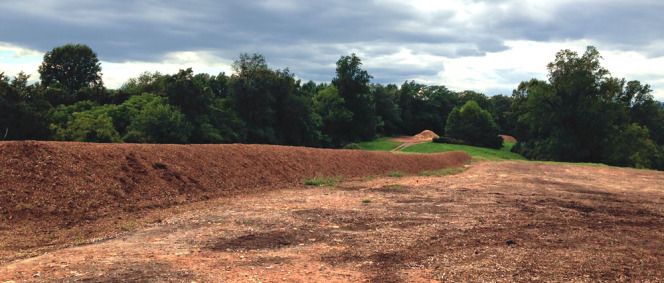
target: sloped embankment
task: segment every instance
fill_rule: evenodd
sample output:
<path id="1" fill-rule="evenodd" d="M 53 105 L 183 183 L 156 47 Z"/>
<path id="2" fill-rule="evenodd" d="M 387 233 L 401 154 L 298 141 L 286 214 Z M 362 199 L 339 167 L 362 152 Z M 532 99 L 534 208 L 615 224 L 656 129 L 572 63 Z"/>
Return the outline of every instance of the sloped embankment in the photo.
<path id="1" fill-rule="evenodd" d="M 10 225 L 25 220 L 48 220 L 50 225 L 66 227 L 85 221 L 90 221 L 120 212 L 133 212 L 153 208 L 160 208 L 217 197 L 224 197 L 286 187 L 317 175 L 333 176 L 342 175 L 347 178 L 386 174 L 393 171 L 411 173 L 460 166 L 471 159 L 465 152 L 454 152 L 426 155 L 397 155 L 385 152 L 368 152 L 353 150 L 336 150 L 264 145 L 156 145 L 134 144 L 104 144 L 21 141 L 0 143 L 0 221 Z"/>

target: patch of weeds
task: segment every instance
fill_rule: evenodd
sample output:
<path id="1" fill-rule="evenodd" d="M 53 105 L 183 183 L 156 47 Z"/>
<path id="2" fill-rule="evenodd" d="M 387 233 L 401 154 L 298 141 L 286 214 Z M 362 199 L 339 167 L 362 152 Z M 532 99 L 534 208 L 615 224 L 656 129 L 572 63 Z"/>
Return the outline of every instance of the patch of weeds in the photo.
<path id="1" fill-rule="evenodd" d="M 137 221 L 133 220 L 129 222 L 125 222 L 121 224 L 120 225 L 121 230 L 126 231 L 133 231 L 135 227 L 136 222 Z"/>
<path id="2" fill-rule="evenodd" d="M 75 245 L 81 245 L 85 243 L 84 239 L 84 235 L 82 233 L 78 233 L 75 237 L 75 240 L 74 238 Z"/>
<path id="3" fill-rule="evenodd" d="M 390 189 L 397 189 L 405 187 L 404 185 L 400 184 L 393 184 L 385 186 L 385 188 Z"/>
<path id="4" fill-rule="evenodd" d="M 418 173 L 419 176 L 444 176 L 458 174 L 466 170 L 462 167 L 457 167 L 459 168 L 445 168 L 440 170 L 432 171 L 427 170 Z"/>
<path id="5" fill-rule="evenodd" d="M 371 203 L 371 200 L 367 199 L 363 199 L 362 202 L 363 203 Z"/>
<path id="6" fill-rule="evenodd" d="M 393 171 L 395 172 L 391 172 L 387 175 L 390 177 L 397 177 L 395 178 L 403 177 L 404 175 L 404 174 L 398 171 Z"/>
<path id="7" fill-rule="evenodd" d="M 367 182 L 373 180 L 375 176 L 374 175 L 370 175 L 370 176 L 362 178 L 362 181 Z"/>
<path id="8" fill-rule="evenodd" d="M 329 186 L 333 187 L 342 182 L 343 180 L 343 176 L 331 177 L 326 177 L 320 174 L 315 177 L 311 179 L 307 179 L 303 182 L 307 185 L 314 186 Z"/>

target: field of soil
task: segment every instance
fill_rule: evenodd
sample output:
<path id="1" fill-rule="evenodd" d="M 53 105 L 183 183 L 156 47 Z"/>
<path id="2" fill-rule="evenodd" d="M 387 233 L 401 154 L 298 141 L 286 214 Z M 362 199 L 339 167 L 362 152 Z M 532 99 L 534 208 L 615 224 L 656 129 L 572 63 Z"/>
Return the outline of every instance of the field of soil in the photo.
<path id="1" fill-rule="evenodd" d="M 120 281 L 235 282 L 308 282 L 547 281 L 662 281 L 664 276 L 664 172 L 523 162 L 473 162 L 460 174 L 436 177 L 381 177 L 394 170 L 414 174 L 429 166 L 437 168 L 463 166 L 469 157 L 462 153 L 427 155 L 405 155 L 283 147 L 242 145 L 212 146 L 98 145 L 93 144 L 20 142 L 0 144 L 0 214 L 0 281 L 69 281 L 116 282 Z M 302 186 L 302 179 L 318 173 L 347 176 L 345 181 L 334 187 Z M 107 192 L 116 185 L 127 190 L 119 197 Z"/>

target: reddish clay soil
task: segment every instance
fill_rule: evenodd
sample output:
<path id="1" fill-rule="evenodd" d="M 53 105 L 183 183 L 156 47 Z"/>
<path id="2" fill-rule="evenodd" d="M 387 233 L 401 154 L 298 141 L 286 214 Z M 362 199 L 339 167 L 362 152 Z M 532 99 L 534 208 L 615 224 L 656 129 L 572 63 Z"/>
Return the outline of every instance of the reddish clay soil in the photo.
<path id="1" fill-rule="evenodd" d="M 400 178 L 381 177 L 345 181 L 334 187 L 316 187 L 282 183 L 247 194 L 235 194 L 160 208 L 145 208 L 135 213 L 125 212 L 115 226 L 107 226 L 105 233 L 121 233 L 105 240 L 67 239 L 74 247 L 53 249 L 48 253 L 25 259 L 17 249 L 2 250 L 6 260 L 0 267 L 0 281 L 91 281 L 95 282 L 142 281 L 213 282 L 357 282 L 500 281 L 662 281 L 664 277 L 664 172 L 511 161 L 473 163 L 461 174 L 438 177 L 407 176 Z M 9 229 L 18 229 L 20 224 L 7 224 L 3 218 L 2 243 L 10 240 Z M 84 231 L 78 225 L 65 229 Z M 3 176 L 8 170 L 3 163 Z M 347 165 L 355 162 L 346 158 Z M 345 151 L 331 151 L 343 155 Z M 276 164 L 275 171 L 283 170 Z"/>
<path id="2" fill-rule="evenodd" d="M 502 137 L 504 141 L 513 142 L 517 142 L 517 141 L 514 137 L 506 135 L 500 135 L 500 137 Z"/>

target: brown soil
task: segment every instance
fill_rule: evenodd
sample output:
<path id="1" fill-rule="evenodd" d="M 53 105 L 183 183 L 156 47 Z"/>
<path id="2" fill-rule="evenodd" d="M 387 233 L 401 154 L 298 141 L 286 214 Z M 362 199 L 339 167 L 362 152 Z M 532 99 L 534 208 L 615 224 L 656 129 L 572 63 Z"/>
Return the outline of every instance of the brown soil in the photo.
<path id="1" fill-rule="evenodd" d="M 30 259 L 6 261 L 0 268 L 0 280 L 67 281 L 115 282 L 120 281 L 273 282 L 343 282 L 362 281 L 385 282 L 470 281 L 559 281 L 570 282 L 605 281 L 662 281 L 664 274 L 664 172 L 521 162 L 476 162 L 461 174 L 441 177 L 409 177 L 346 181 L 336 187 L 309 187 L 279 183 L 253 194 L 238 194 L 164 208 L 145 209 L 143 213 L 127 214 L 134 224 L 127 225 L 125 234 L 105 241 L 82 241 L 74 247 L 56 250 Z M 9 240 L 8 230 L 17 228 L 17 224 L 6 226 L 3 219 L 2 242 Z M 15 250 L 4 251 L 5 259 L 20 258 Z M 284 164 L 274 164 L 272 170 L 279 171 Z M 7 170 L 3 162 L 3 177 Z M 151 221 L 158 216 L 161 221 Z"/>
<path id="2" fill-rule="evenodd" d="M 30 256 L 77 242 L 82 242 L 95 238 L 103 238 L 136 225 L 133 218 L 145 216 L 149 210 L 166 208 L 208 199 L 263 192 L 301 184 L 306 179 L 319 175 L 355 178 L 373 175 L 385 175 L 394 171 L 414 174 L 421 171 L 457 167 L 471 160 L 463 151 L 434 155 L 405 156 L 382 152 L 368 152 L 353 150 L 332 150 L 295 147 L 259 145 L 160 145 L 64 143 L 24 141 L 0 143 L 0 263 L 16 258 Z M 160 216 L 154 216 L 149 221 L 161 221 Z"/>
<path id="3" fill-rule="evenodd" d="M 505 141 L 513 142 L 517 142 L 517 141 L 514 137 L 506 135 L 500 135 L 503 139 Z"/>

